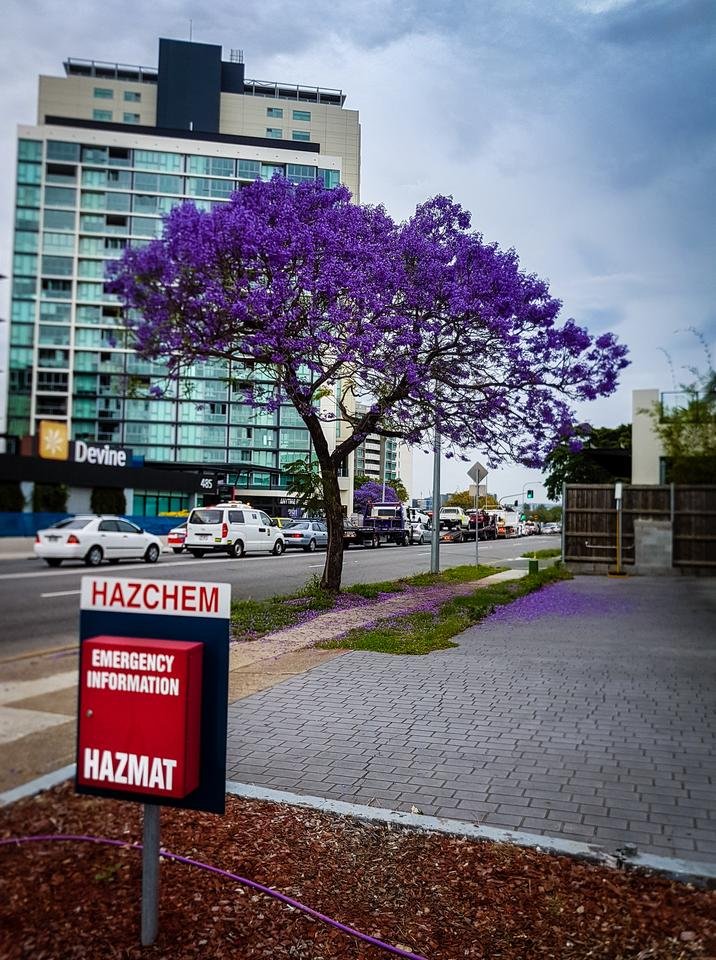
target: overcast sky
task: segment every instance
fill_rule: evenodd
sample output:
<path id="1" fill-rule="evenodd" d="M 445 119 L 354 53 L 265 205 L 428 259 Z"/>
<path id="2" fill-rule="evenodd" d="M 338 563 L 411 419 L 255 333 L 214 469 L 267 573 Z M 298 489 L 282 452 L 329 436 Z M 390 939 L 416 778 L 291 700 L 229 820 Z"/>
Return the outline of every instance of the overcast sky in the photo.
<path id="1" fill-rule="evenodd" d="M 1 101 L 0 146 L 4 183 L 0 193 L 0 273 L 9 274 L 16 124 L 36 121 L 37 75 L 60 74 L 66 56 L 156 66 L 158 36 L 188 39 L 191 19 L 194 40 L 243 49 L 248 77 L 343 88 L 347 107 L 360 110 L 362 129 L 362 201 L 384 203 L 394 218 L 407 218 L 417 203 L 437 193 L 451 194 L 473 213 L 473 224 L 489 240 L 517 250 L 524 268 L 548 279 L 565 312 L 595 333 L 612 330 L 630 346 L 632 363 L 614 397 L 581 407 L 579 415 L 598 426 L 630 421 L 633 388 L 674 389 L 674 378 L 663 351 L 672 357 L 676 382 L 690 379 L 689 365 L 705 366 L 703 350 L 688 328 L 697 328 L 708 343 L 716 347 L 716 221 L 715 130 L 716 2 L 712 0 L 307 0 L 212 0 L 160 0 L 109 4 L 80 0 L 69 6 L 46 0 L 11 0 L 5 7 L 0 63 Z M 540 498 L 539 473 L 512 466 L 490 476 L 489 488 L 504 496 L 532 484 Z M 466 488 L 465 463 L 445 462 L 442 491 Z M 428 493 L 431 484 L 429 458 L 417 455 L 413 494 Z M 468 451 L 469 460 L 484 459 L 483 451 Z"/>

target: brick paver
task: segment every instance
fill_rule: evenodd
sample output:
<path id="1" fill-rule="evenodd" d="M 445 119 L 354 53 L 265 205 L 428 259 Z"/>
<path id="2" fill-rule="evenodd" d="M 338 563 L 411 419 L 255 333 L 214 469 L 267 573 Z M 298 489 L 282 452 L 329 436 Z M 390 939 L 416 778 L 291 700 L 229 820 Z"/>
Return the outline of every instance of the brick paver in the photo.
<path id="1" fill-rule="evenodd" d="M 711 862 L 716 860 L 715 786 L 716 720 L 715 702 L 716 580 L 637 578 L 618 580 L 585 577 L 548 588 L 462 635 L 459 648 L 416 658 L 352 652 L 230 706 L 228 778 L 303 793 L 429 814 L 595 843 L 613 850 L 629 842 L 643 852 Z"/>

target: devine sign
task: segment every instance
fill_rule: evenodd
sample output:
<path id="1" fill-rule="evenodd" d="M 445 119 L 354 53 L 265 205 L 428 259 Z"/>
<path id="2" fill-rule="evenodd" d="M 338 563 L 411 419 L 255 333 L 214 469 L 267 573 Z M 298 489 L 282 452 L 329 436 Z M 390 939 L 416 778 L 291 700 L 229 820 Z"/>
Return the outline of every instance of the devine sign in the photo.
<path id="1" fill-rule="evenodd" d="M 86 463 L 109 466 L 124 467 L 131 463 L 132 451 L 126 448 L 115 447 L 108 444 L 100 444 L 77 440 L 74 444 L 74 461 L 78 463 Z"/>
<path id="2" fill-rule="evenodd" d="M 80 622 L 80 689 L 76 788 L 78 792 L 151 802 L 221 813 L 224 809 L 227 711 L 230 584 L 88 576 L 82 578 Z"/>
<path id="3" fill-rule="evenodd" d="M 101 636 L 86 640 L 82 646 L 79 713 L 77 782 L 81 784 L 165 797 L 183 798 L 198 787 L 203 643 Z"/>

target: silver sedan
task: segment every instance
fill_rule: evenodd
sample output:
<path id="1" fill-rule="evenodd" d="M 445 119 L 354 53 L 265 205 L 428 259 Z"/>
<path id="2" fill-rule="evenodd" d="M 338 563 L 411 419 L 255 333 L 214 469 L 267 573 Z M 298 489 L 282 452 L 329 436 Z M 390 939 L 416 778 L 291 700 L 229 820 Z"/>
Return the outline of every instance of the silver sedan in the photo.
<path id="1" fill-rule="evenodd" d="M 328 544 L 328 531 L 325 522 L 312 520 L 297 520 L 282 529 L 286 547 L 300 547 L 307 552 L 314 552 L 319 546 L 324 547 Z"/>

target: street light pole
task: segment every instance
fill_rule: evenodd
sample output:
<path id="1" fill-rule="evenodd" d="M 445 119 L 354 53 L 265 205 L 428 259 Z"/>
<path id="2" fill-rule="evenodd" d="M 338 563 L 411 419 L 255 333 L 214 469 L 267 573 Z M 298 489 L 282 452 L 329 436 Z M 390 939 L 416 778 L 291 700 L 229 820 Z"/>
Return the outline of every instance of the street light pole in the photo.
<path id="1" fill-rule="evenodd" d="M 440 539 L 439 534 L 440 520 L 439 522 L 440 502 L 441 439 L 438 422 L 436 418 L 434 434 L 433 490 L 432 500 L 433 506 L 433 525 L 431 543 L 431 560 L 430 573 L 440 573 L 439 546 Z"/>

